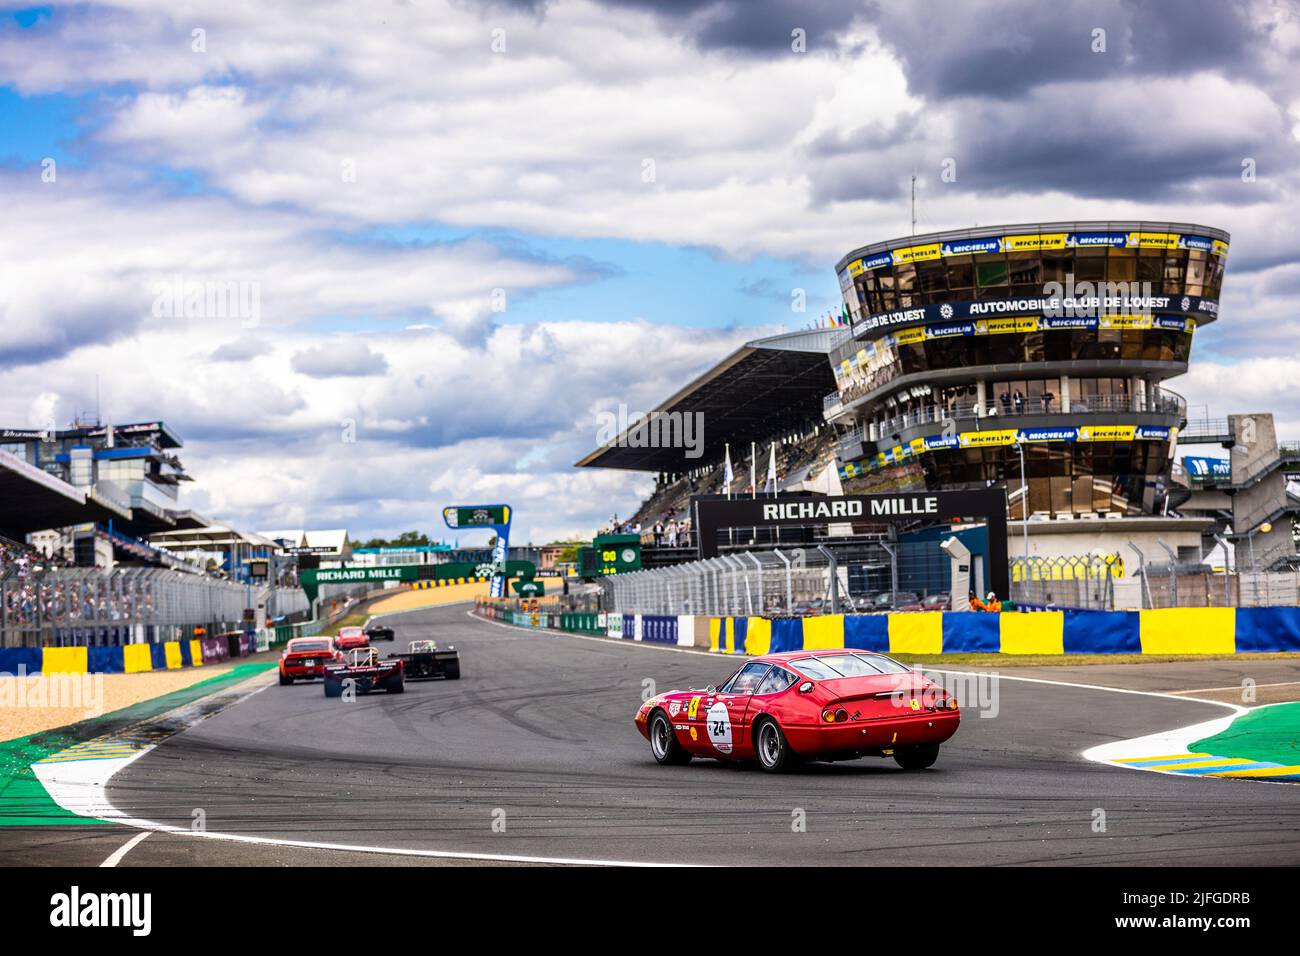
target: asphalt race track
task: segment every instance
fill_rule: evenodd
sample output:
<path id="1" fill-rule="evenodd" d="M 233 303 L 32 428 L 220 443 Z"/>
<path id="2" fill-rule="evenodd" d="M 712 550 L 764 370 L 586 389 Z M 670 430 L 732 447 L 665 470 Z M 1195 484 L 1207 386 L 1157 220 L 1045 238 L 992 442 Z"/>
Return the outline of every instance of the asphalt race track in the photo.
<path id="1" fill-rule="evenodd" d="M 983 720 L 969 713 L 932 770 L 905 774 L 890 760 L 812 766 L 782 777 L 703 759 L 682 767 L 658 767 L 631 722 L 647 678 L 661 691 L 722 681 L 738 661 L 622 642 L 529 632 L 471 618 L 462 604 L 395 616 L 396 648 L 423 636 L 454 643 L 462 654 L 462 680 L 409 683 L 404 696 L 368 695 L 352 703 L 325 698 L 320 683 L 270 687 L 171 738 L 114 777 L 107 792 L 113 805 L 135 817 L 189 828 L 196 808 L 204 810 L 208 832 L 370 847 L 630 862 L 856 864 L 1293 864 L 1300 859 L 1300 796 L 1293 787 L 1234 780 L 1195 780 L 1110 768 L 1078 757 L 1088 746 L 1212 719 L 1226 712 L 1205 702 L 1002 680 L 998 716 Z M 156 863 L 180 842 L 190 847 L 186 862 L 320 862 L 335 853 L 342 862 L 402 862 L 396 858 L 159 835 L 130 857 Z M 1105 811 L 1105 833 L 1094 832 L 1095 810 Z M 791 832 L 799 810 L 806 816 L 806 833 Z M 132 833 L 114 826 L 115 846 Z"/>

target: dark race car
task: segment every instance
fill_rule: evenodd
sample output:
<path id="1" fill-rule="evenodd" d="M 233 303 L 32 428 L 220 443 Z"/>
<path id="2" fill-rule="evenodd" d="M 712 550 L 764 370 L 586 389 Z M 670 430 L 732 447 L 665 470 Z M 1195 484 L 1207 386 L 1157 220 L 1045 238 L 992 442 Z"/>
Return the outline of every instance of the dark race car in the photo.
<path id="1" fill-rule="evenodd" d="M 385 625 L 374 624 L 366 628 L 364 632 L 370 642 L 381 641 L 395 641 L 395 633 L 393 628 Z"/>
<path id="2" fill-rule="evenodd" d="M 765 655 L 742 665 L 721 688 L 663 693 L 643 703 L 635 717 L 636 729 L 649 740 L 654 758 L 660 764 L 688 763 L 694 756 L 726 760 L 757 760 L 763 770 L 778 772 L 806 760 L 849 760 L 868 756 L 891 757 L 905 770 L 922 770 L 934 764 L 940 748 L 958 729 L 960 718 L 957 700 L 929 678 L 881 654 L 847 649 L 785 652 Z"/>
<path id="3" fill-rule="evenodd" d="M 378 649 L 367 646 L 349 651 L 345 654 L 343 662 L 327 666 L 324 671 L 324 685 L 325 697 L 340 698 L 349 686 L 357 693 L 366 693 L 378 689 L 393 693 L 404 693 L 405 674 L 403 661 L 395 658 L 380 659 Z"/>
<path id="4" fill-rule="evenodd" d="M 454 646 L 439 649 L 436 642 L 432 640 L 417 640 L 410 642 L 407 652 L 393 655 L 404 663 L 406 678 L 411 680 L 436 678 L 440 677 L 450 680 L 460 679 L 460 658 Z"/>

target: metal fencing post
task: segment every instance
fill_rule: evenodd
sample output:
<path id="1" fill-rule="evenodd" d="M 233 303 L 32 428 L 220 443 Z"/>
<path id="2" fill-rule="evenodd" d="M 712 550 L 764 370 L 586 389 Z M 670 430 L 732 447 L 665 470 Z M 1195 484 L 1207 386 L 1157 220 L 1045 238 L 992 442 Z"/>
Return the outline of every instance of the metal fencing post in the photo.
<path id="1" fill-rule="evenodd" d="M 768 607 L 765 594 L 762 564 L 752 552 L 747 551 L 745 554 L 754 564 L 755 568 L 755 579 L 757 584 L 758 590 L 760 614 L 765 613 Z"/>
<path id="2" fill-rule="evenodd" d="M 897 550 L 887 542 L 882 540 L 880 544 L 882 548 L 889 556 L 891 577 L 891 608 L 896 608 L 897 604 L 898 580 L 898 571 Z"/>
<path id="3" fill-rule="evenodd" d="M 1143 607 L 1148 609 L 1154 607 L 1149 584 L 1144 554 L 1136 545 L 1129 541 L 1127 546 L 1137 554 L 1139 562 L 1139 573 L 1141 577 L 1144 598 L 1145 598 Z"/>
<path id="4" fill-rule="evenodd" d="M 829 566 L 829 592 L 832 614 L 840 614 L 840 608 L 838 570 L 838 564 L 836 556 L 826 545 L 818 544 L 818 550 L 827 557 Z"/>
<path id="5" fill-rule="evenodd" d="M 787 614 L 793 612 L 792 566 L 790 561 L 780 549 L 774 549 L 774 554 L 785 564 L 786 572 L 786 604 L 785 611 Z"/>
<path id="6" fill-rule="evenodd" d="M 1170 574 L 1172 607 L 1179 607 L 1178 593 L 1177 572 L 1177 554 L 1161 539 L 1156 539 L 1156 543 L 1170 556 Z"/>

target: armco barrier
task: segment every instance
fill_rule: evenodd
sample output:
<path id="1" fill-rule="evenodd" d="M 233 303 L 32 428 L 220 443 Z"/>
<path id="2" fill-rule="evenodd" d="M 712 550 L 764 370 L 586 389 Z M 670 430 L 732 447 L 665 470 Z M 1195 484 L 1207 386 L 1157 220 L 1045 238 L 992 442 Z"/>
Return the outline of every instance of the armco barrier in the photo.
<path id="1" fill-rule="evenodd" d="M 707 645 L 715 652 L 754 655 L 781 651 L 848 648 L 899 654 L 990 653 L 1055 655 L 1074 654 L 1219 655 L 1252 652 L 1300 652 L 1300 607 L 1266 608 L 1178 608 L 1132 611 L 959 612 L 898 613 L 874 615 L 831 615 L 803 618 L 732 617 L 707 619 Z"/>

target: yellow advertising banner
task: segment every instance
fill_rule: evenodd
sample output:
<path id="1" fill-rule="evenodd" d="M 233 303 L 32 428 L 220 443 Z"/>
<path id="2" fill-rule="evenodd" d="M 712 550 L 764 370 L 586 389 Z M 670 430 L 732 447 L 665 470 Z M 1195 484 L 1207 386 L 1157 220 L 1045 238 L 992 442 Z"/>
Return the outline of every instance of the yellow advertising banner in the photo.
<path id="1" fill-rule="evenodd" d="M 1153 315 L 1101 315 L 1099 319 L 1099 328 L 1114 330 L 1144 330 L 1153 328 Z"/>
<path id="2" fill-rule="evenodd" d="M 1212 253 L 1216 255 L 1225 256 L 1228 254 L 1229 247 L 1228 243 L 1222 240 L 1216 239 L 1213 242 Z"/>
<path id="3" fill-rule="evenodd" d="M 907 247 L 891 251 L 895 265 L 911 262 L 924 261 L 940 258 L 941 254 L 941 244 L 937 243 Z"/>
<path id="4" fill-rule="evenodd" d="M 849 266 L 848 269 L 850 277 L 856 277 L 862 274 L 864 270 L 863 264 L 861 259 L 853 261 Z"/>
<path id="5" fill-rule="evenodd" d="M 1065 249 L 1067 233 L 1057 233 L 1055 234 L 1042 234 L 1011 236 L 1002 237 L 1003 248 L 1008 252 L 1042 250 Z"/>
<path id="6" fill-rule="evenodd" d="M 989 319 L 975 321 L 974 330 L 976 335 L 987 334 L 1018 333 L 1035 332 L 1039 327 L 1038 316 L 1021 316 L 1017 317 Z"/>
<path id="7" fill-rule="evenodd" d="M 894 337 L 896 344 L 903 345 L 913 344 L 924 342 L 926 338 L 926 327 L 922 326 L 902 330 L 896 333 Z"/>
<path id="8" fill-rule="evenodd" d="M 1129 247 L 1150 248 L 1177 249 L 1180 238 L 1179 234 L 1157 233 L 1132 232 L 1127 235 Z"/>
<path id="9" fill-rule="evenodd" d="M 959 433 L 958 439 L 960 447 L 966 448 L 1000 446 L 1015 443 L 1017 436 L 1017 429 L 1005 429 Z"/>
<path id="10" fill-rule="evenodd" d="M 1136 425 L 1115 425 L 1113 426 L 1079 426 L 1077 441 L 1134 441 L 1136 434 Z"/>

